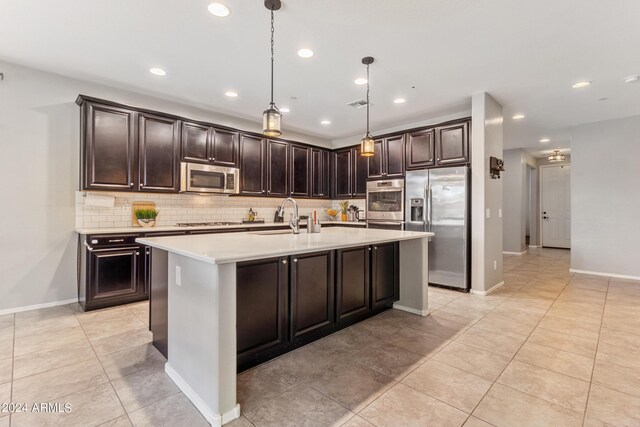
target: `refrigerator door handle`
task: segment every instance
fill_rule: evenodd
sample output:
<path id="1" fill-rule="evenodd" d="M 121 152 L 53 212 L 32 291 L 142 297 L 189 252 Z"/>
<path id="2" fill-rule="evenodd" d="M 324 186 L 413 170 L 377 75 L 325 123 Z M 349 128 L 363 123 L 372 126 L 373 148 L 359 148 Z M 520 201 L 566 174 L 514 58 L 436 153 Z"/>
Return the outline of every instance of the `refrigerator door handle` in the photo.
<path id="1" fill-rule="evenodd" d="M 433 206 L 432 199 L 432 190 L 431 185 L 427 185 L 425 188 L 425 197 L 427 201 L 427 222 L 428 226 L 427 230 L 428 232 L 432 232 L 433 227 L 432 226 L 432 210 Z"/>

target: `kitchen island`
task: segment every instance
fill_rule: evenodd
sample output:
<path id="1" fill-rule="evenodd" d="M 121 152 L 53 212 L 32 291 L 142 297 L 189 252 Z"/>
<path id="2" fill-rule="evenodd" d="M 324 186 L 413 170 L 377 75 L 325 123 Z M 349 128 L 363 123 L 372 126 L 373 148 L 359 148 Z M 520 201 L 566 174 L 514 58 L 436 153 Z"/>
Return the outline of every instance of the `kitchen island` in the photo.
<path id="1" fill-rule="evenodd" d="M 239 296 L 239 286 L 248 280 L 253 290 L 273 285 L 277 288 L 275 295 L 290 295 L 290 301 L 279 299 L 272 306 L 277 318 L 274 330 L 276 344 L 287 336 L 294 342 L 302 343 L 328 331 L 330 320 L 309 322 L 321 315 L 314 307 L 308 307 L 321 284 L 327 290 L 325 309 L 333 321 L 359 310 L 340 310 L 342 293 L 334 290 L 334 276 L 338 288 L 341 274 L 334 274 L 334 260 L 339 270 L 351 259 L 344 254 L 352 250 L 372 255 L 364 262 L 374 279 L 397 278 L 390 294 L 385 280 L 372 281 L 371 308 L 377 301 L 418 315 L 427 315 L 428 255 L 428 239 L 433 233 L 343 228 L 330 228 L 316 234 L 293 234 L 280 231 L 261 231 L 227 234 L 140 238 L 137 242 L 153 248 L 152 310 L 154 305 L 153 286 L 166 282 L 167 296 L 167 360 L 165 371 L 212 425 L 219 426 L 240 416 L 240 408 L 236 400 L 236 378 L 240 337 L 237 325 L 253 315 L 251 310 L 238 313 L 238 306 L 245 303 L 245 296 Z M 247 275 L 243 270 L 257 264 L 265 266 Z M 378 247 L 390 249 L 376 258 Z M 292 283 L 290 290 L 281 284 L 290 279 Z M 260 299 L 260 294 L 253 292 L 247 298 Z M 279 278 L 272 282 L 267 281 L 272 273 Z M 254 324 L 252 332 L 265 325 Z M 376 298 L 376 290 L 385 294 Z M 296 302 L 301 302 L 296 312 Z"/>

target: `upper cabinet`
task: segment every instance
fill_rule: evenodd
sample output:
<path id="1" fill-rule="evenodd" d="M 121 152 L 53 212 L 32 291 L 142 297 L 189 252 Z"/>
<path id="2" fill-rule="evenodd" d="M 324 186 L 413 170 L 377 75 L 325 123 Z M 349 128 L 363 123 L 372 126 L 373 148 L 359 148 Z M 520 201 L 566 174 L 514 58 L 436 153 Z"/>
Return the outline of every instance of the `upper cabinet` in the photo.
<path id="1" fill-rule="evenodd" d="M 312 148 L 311 151 L 311 171 L 310 175 L 311 183 L 311 197 L 316 198 L 330 198 L 330 154 L 328 150 Z"/>
<path id="2" fill-rule="evenodd" d="M 264 167 L 266 163 L 265 148 L 265 141 L 263 138 L 246 135 L 241 135 L 240 140 L 240 154 L 239 158 L 240 178 L 240 194 L 245 195 L 257 196 L 266 195 L 265 176 L 265 171 Z"/>
<path id="3" fill-rule="evenodd" d="M 366 185 L 368 177 L 368 157 L 361 156 L 361 150 L 360 145 L 352 148 L 353 165 L 352 182 L 352 198 L 366 198 Z"/>
<path id="4" fill-rule="evenodd" d="M 463 122 L 436 128 L 436 165 L 447 165 L 457 163 L 465 163 L 469 161 L 469 140 L 468 136 L 469 130 L 469 122 Z"/>
<path id="5" fill-rule="evenodd" d="M 427 129 L 418 131 L 410 132 L 406 134 L 406 166 L 407 170 L 417 169 L 421 169 L 435 165 L 435 129 Z"/>
<path id="6" fill-rule="evenodd" d="M 334 191 L 333 196 L 336 198 L 362 198 L 366 197 L 366 186 L 369 170 L 369 165 L 368 158 L 360 155 L 360 146 L 356 146 L 338 150 L 333 154 L 334 182 Z"/>
<path id="7" fill-rule="evenodd" d="M 82 188 L 93 190 L 113 190 L 120 191 L 137 190 L 138 183 L 136 117 L 137 113 L 128 109 L 87 102 L 82 104 L 81 127 L 83 142 L 81 146 L 83 159 L 82 164 Z"/>
<path id="8" fill-rule="evenodd" d="M 305 146 L 291 145 L 290 184 L 290 195 L 298 197 L 310 197 L 310 186 L 311 178 L 310 173 L 311 169 L 310 164 L 310 159 L 311 149 Z"/>
<path id="9" fill-rule="evenodd" d="M 211 155 L 213 164 L 230 167 L 237 167 L 239 154 L 238 151 L 238 141 L 239 137 L 237 132 L 230 131 L 213 128 L 210 145 L 211 147 Z"/>
<path id="10" fill-rule="evenodd" d="M 181 160 L 188 162 L 204 163 L 232 167 L 237 167 L 239 154 L 239 137 L 237 132 L 218 129 L 203 124 L 184 122 L 182 130 L 182 147 Z"/>
<path id="11" fill-rule="evenodd" d="M 290 148 L 288 143 L 279 141 L 268 140 L 267 145 L 267 196 L 287 197 L 290 195 L 289 184 L 289 162 Z"/>
<path id="12" fill-rule="evenodd" d="M 368 162 L 368 179 L 379 179 L 383 178 L 388 179 L 404 177 L 405 167 L 404 161 L 405 157 L 404 135 L 398 135 L 376 140 L 374 146 L 374 156 L 369 157 Z"/>
<path id="13" fill-rule="evenodd" d="M 138 116 L 139 144 L 139 189 L 146 191 L 179 192 L 179 132 L 180 122 L 175 119 L 140 112 Z"/>

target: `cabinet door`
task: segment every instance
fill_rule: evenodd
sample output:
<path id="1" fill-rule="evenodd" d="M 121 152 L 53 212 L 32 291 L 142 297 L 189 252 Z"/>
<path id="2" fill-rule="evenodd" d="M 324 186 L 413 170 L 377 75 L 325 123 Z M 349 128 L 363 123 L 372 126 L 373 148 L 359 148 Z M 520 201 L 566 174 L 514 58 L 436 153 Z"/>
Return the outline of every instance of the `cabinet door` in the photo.
<path id="1" fill-rule="evenodd" d="M 124 248 L 110 249 L 97 249 L 89 252 L 89 276 L 87 298 L 87 304 L 92 305 L 107 300 L 111 300 L 133 298 L 144 294 L 144 285 L 140 286 L 140 279 L 143 275 L 139 272 L 140 258 L 140 246 L 133 246 Z"/>
<path id="2" fill-rule="evenodd" d="M 268 140 L 267 147 L 268 152 L 267 159 L 267 195 L 272 196 L 289 197 L 289 144 L 284 142 Z"/>
<path id="3" fill-rule="evenodd" d="M 311 179 L 309 161 L 310 163 L 310 149 L 306 147 L 291 145 L 291 157 L 290 170 L 291 174 L 290 185 L 290 193 L 292 196 L 305 197 L 309 197 L 310 191 L 309 187 Z"/>
<path id="4" fill-rule="evenodd" d="M 324 183 L 325 173 L 324 161 L 325 163 L 324 155 L 327 151 L 316 149 L 311 149 L 311 172 L 310 176 L 311 180 L 311 197 L 316 198 L 324 197 L 325 187 Z"/>
<path id="5" fill-rule="evenodd" d="M 384 161 L 384 178 L 400 178 L 404 177 L 405 169 L 405 158 L 404 135 L 400 135 L 384 139 L 384 153 L 383 157 Z"/>
<path id="6" fill-rule="evenodd" d="M 89 103 L 85 103 L 84 107 L 83 124 L 83 156 L 83 189 L 116 190 L 120 191 L 136 189 L 138 184 L 137 169 L 137 142 L 135 130 L 136 123 L 135 114 L 132 110 Z"/>
<path id="7" fill-rule="evenodd" d="M 213 129 L 211 140 L 211 152 L 210 156 L 213 163 L 217 165 L 231 167 L 238 167 L 238 133 L 219 129 Z"/>
<path id="8" fill-rule="evenodd" d="M 335 307 L 333 273 L 333 251 L 291 256 L 291 278 L 290 289 L 291 301 L 290 305 L 291 309 L 291 340 L 298 342 L 317 337 L 331 329 L 335 322 Z"/>
<path id="9" fill-rule="evenodd" d="M 265 158 L 264 139 L 246 135 L 242 135 L 240 146 L 240 193 L 244 195 L 266 195 L 265 177 L 264 168 L 266 163 Z"/>
<path id="10" fill-rule="evenodd" d="M 468 150 L 468 122 L 464 122 L 447 126 L 440 127 L 436 129 L 436 163 L 439 165 L 445 165 L 457 163 L 465 163 L 469 161 Z"/>
<path id="11" fill-rule="evenodd" d="M 361 149 L 358 147 L 352 149 L 353 162 L 352 185 L 353 191 L 352 198 L 366 198 L 366 187 L 368 176 L 368 158 L 360 155 Z"/>
<path id="12" fill-rule="evenodd" d="M 363 247 L 351 248 L 336 251 L 336 257 L 337 281 L 336 285 L 337 323 L 346 325 L 360 318 L 365 317 L 370 310 L 370 294 L 369 265 L 371 246 L 365 246 Z"/>
<path id="13" fill-rule="evenodd" d="M 331 153 L 327 150 L 322 150 L 322 157 L 323 161 L 322 166 L 323 173 L 322 182 L 322 190 L 321 197 L 326 199 L 330 198 L 331 190 L 331 168 L 330 163 L 331 165 L 330 157 Z"/>
<path id="14" fill-rule="evenodd" d="M 407 170 L 427 168 L 435 165 L 435 128 L 408 133 L 406 137 L 406 166 Z"/>
<path id="15" fill-rule="evenodd" d="M 143 113 L 139 113 L 139 122 L 140 190 L 149 191 L 179 192 L 179 121 L 171 118 Z"/>
<path id="16" fill-rule="evenodd" d="M 391 306 L 392 302 L 397 301 L 399 296 L 399 252 L 397 243 L 389 243 L 373 246 L 371 263 L 372 263 L 371 273 L 372 299 L 372 305 L 374 309 L 386 306 Z"/>
<path id="17" fill-rule="evenodd" d="M 182 129 L 181 154 L 181 159 L 186 162 L 205 163 L 210 163 L 209 143 L 211 136 L 211 127 L 194 123 L 183 122 Z"/>
<path id="18" fill-rule="evenodd" d="M 374 142 L 374 155 L 368 158 L 368 179 L 378 179 L 384 177 L 384 159 L 383 140 L 381 139 Z"/>
<path id="19" fill-rule="evenodd" d="M 262 359 L 282 350 L 287 343 L 288 277 L 287 258 L 273 258 L 263 260 L 238 263 L 236 272 L 237 306 L 236 318 L 238 363 L 239 367 L 257 363 Z"/>
<path id="20" fill-rule="evenodd" d="M 350 149 L 334 152 L 334 167 L 335 187 L 334 198 L 351 198 L 352 194 L 352 188 L 351 190 L 352 180 L 351 178 L 352 174 L 352 154 Z"/>

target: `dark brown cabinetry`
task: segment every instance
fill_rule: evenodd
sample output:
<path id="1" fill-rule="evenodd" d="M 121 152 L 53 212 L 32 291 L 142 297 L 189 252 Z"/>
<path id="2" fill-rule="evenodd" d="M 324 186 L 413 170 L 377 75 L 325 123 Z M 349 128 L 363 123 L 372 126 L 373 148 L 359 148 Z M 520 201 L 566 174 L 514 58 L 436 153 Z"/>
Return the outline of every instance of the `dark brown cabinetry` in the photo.
<path id="1" fill-rule="evenodd" d="M 334 154 L 334 198 L 364 198 L 366 195 L 366 184 L 368 176 L 368 158 L 360 155 L 360 147 L 356 146 L 338 150 Z"/>
<path id="2" fill-rule="evenodd" d="M 231 167 L 237 167 L 239 155 L 239 137 L 237 132 L 228 131 L 196 123 L 184 122 L 182 129 L 181 160 L 189 162 L 212 164 Z"/>
<path id="3" fill-rule="evenodd" d="M 370 296 L 371 292 L 370 281 L 370 264 L 371 246 L 364 246 L 362 247 L 350 248 L 336 251 L 336 294 L 337 322 L 342 325 L 348 325 L 368 315 L 370 311 Z"/>
<path id="4" fill-rule="evenodd" d="M 265 174 L 266 156 L 265 143 L 265 139 L 247 135 L 240 136 L 240 159 L 239 163 L 240 171 L 240 194 L 253 196 L 266 195 Z"/>
<path id="5" fill-rule="evenodd" d="M 291 299 L 291 339 L 294 343 L 308 341 L 309 337 L 318 337 L 332 329 L 335 319 L 335 312 L 333 251 L 291 256 L 291 275 L 290 291 Z"/>
<path id="6" fill-rule="evenodd" d="M 389 306 L 399 298 L 399 243 L 385 243 L 387 244 L 375 245 L 372 248 L 371 265 L 371 282 L 372 306 L 374 309 L 380 307 Z"/>
<path id="7" fill-rule="evenodd" d="M 418 131 L 410 132 L 406 134 L 406 166 L 407 170 L 420 169 L 430 167 L 435 165 L 435 129 L 427 129 Z"/>
<path id="8" fill-rule="evenodd" d="M 230 131 L 213 128 L 211 139 L 211 155 L 213 164 L 230 167 L 237 167 L 239 154 L 238 151 L 238 133 Z"/>
<path id="9" fill-rule="evenodd" d="M 404 135 L 398 135 L 376 140 L 374 146 L 374 156 L 368 158 L 368 179 L 395 178 L 400 178 L 404 177 L 405 167 L 404 161 L 405 157 L 404 139 Z"/>
<path id="10" fill-rule="evenodd" d="M 272 140 L 268 140 L 267 145 L 267 195 L 272 196 L 287 197 L 290 195 L 289 184 L 289 171 L 290 161 L 289 163 L 290 148 L 288 143 Z"/>
<path id="11" fill-rule="evenodd" d="M 469 130 L 469 122 L 464 122 L 438 127 L 436 129 L 436 165 L 447 165 L 461 163 L 465 163 L 469 161 L 469 140 L 468 136 Z"/>
<path id="12" fill-rule="evenodd" d="M 144 113 L 140 113 L 138 123 L 139 135 L 138 139 L 139 149 L 139 186 L 142 191 L 153 191 L 177 192 L 179 188 L 179 121 L 161 116 Z"/>
<path id="13" fill-rule="evenodd" d="M 311 149 L 304 146 L 290 145 L 291 156 L 290 171 L 290 195 L 300 197 L 309 197 L 310 193 L 311 172 L 310 159 Z"/>
<path id="14" fill-rule="evenodd" d="M 328 150 L 315 149 L 311 149 L 311 172 L 310 176 L 311 182 L 311 197 L 316 198 L 329 198 L 330 194 L 330 154 Z"/>
<path id="15" fill-rule="evenodd" d="M 241 263 L 237 264 L 237 343 L 238 363 L 239 367 L 258 363 L 264 358 L 282 352 L 288 341 L 287 333 L 288 309 L 288 272 L 287 257 Z"/>
<path id="16" fill-rule="evenodd" d="M 353 165 L 352 178 L 352 198 L 366 198 L 366 185 L 368 177 L 368 157 L 361 156 L 361 150 L 359 146 L 352 148 Z"/>

